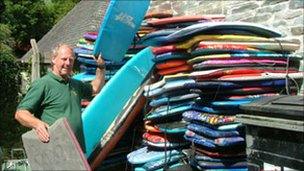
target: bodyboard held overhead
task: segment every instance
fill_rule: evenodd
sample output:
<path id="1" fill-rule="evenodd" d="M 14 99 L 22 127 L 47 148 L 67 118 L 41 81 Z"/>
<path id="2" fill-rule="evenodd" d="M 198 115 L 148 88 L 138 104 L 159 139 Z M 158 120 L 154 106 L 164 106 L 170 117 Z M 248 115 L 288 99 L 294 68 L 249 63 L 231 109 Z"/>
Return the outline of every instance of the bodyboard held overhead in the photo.
<path id="1" fill-rule="evenodd" d="M 96 40 L 93 52 L 94 57 L 100 54 L 106 59 L 116 61 L 120 61 L 124 56 L 126 52 L 133 40 L 134 36 L 139 28 L 146 12 L 149 6 L 150 2 L 149 0 L 122 1 L 118 0 L 111 0 L 106 12 L 104 20 L 101 25 L 98 36 Z"/>
<path id="2" fill-rule="evenodd" d="M 128 61 L 107 83 L 103 88 L 99 94 L 93 99 L 90 105 L 86 108 L 82 114 L 82 118 L 84 133 L 85 144 L 86 152 L 86 156 L 89 157 L 99 143 L 104 134 L 112 123 L 116 117 L 120 113 L 124 110 L 125 106 L 132 96 L 140 87 L 145 80 L 152 69 L 154 65 L 152 59 L 154 56 L 150 48 L 146 48 L 137 54 Z"/>

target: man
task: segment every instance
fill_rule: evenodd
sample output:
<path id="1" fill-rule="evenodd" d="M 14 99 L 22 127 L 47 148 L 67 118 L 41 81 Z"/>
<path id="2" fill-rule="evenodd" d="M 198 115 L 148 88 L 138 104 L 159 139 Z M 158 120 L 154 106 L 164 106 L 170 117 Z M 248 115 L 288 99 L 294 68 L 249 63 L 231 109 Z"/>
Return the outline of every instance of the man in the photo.
<path id="1" fill-rule="evenodd" d="M 84 143 L 82 126 L 81 115 L 81 98 L 90 98 L 92 94 L 97 94 L 105 83 L 104 74 L 104 63 L 103 59 L 99 57 L 97 61 L 98 66 L 96 70 L 96 78 L 90 83 L 92 84 L 82 82 L 71 78 L 72 70 L 75 58 L 72 47 L 65 44 L 59 44 L 53 51 L 51 60 L 52 64 L 52 71 L 51 71 L 41 78 L 34 81 L 28 92 L 19 105 L 15 114 L 15 119 L 23 125 L 30 128 L 34 129 L 39 139 L 43 142 L 48 142 L 51 138 L 48 131 L 48 127 L 61 117 L 66 117 L 68 120 L 80 144 L 84 151 Z"/>

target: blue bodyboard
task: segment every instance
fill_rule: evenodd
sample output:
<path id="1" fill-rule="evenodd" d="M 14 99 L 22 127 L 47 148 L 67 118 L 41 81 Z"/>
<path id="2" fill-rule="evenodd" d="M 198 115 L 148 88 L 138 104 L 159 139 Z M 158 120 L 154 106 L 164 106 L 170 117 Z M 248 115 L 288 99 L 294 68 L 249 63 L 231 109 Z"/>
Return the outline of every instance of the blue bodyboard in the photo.
<path id="1" fill-rule="evenodd" d="M 131 44 L 133 40 L 135 35 L 139 28 L 146 12 L 149 6 L 150 2 L 149 0 L 136 0 L 132 1 L 116 0 L 111 0 L 108 7 L 103 21 L 100 28 L 95 44 L 93 52 L 93 56 L 97 56 L 102 53 L 103 58 L 110 60 L 117 61 L 122 60 L 127 50 Z"/>
<path id="2" fill-rule="evenodd" d="M 107 83 L 102 89 L 100 93 L 91 101 L 90 105 L 86 108 L 82 114 L 83 129 L 84 133 L 85 145 L 86 156 L 89 157 L 94 150 L 98 145 L 101 139 L 112 123 L 116 117 L 118 115 L 122 112 L 125 106 L 134 93 L 138 90 L 143 82 L 147 79 L 148 75 L 153 68 L 154 64 L 151 59 L 155 57 L 154 56 L 150 48 L 146 48 L 137 54 L 128 61 Z"/>
<path id="3" fill-rule="evenodd" d="M 94 80 L 96 76 L 94 75 L 96 74 L 91 74 L 87 72 L 81 72 L 83 73 L 79 73 L 73 76 L 74 79 L 79 80 L 84 82 L 88 82 Z"/>

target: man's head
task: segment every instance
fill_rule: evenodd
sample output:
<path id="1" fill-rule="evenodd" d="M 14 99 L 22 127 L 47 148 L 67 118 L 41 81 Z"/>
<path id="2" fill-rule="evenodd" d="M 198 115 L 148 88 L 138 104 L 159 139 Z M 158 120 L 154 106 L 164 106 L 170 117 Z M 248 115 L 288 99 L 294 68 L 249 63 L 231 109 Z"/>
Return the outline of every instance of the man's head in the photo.
<path id="1" fill-rule="evenodd" d="M 53 73 L 65 79 L 69 78 L 72 72 L 74 61 L 74 55 L 72 47 L 66 44 L 60 44 L 54 48 L 51 61 L 52 63 L 52 69 Z"/>

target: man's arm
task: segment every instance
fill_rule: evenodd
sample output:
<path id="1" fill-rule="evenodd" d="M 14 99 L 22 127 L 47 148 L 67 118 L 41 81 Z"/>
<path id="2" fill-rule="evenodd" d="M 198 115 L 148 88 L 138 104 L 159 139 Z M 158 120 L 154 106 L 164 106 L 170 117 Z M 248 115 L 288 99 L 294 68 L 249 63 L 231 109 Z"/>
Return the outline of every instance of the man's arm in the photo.
<path id="1" fill-rule="evenodd" d="M 24 126 L 34 129 L 39 139 L 43 142 L 48 142 L 50 138 L 48 130 L 49 125 L 46 123 L 37 118 L 33 115 L 27 110 L 17 110 L 15 114 L 15 118 L 18 122 Z"/>
<path id="2" fill-rule="evenodd" d="M 96 70 L 96 78 L 91 82 L 92 88 L 92 94 L 95 95 L 93 94 L 98 94 L 103 86 L 104 86 L 105 82 L 105 66 L 104 61 L 100 56 L 97 61 L 98 66 Z"/>

